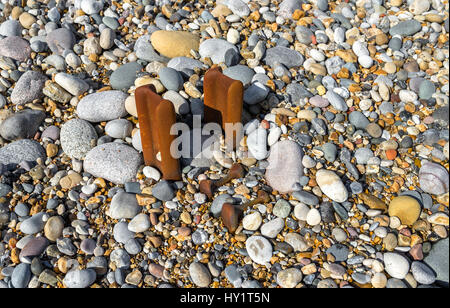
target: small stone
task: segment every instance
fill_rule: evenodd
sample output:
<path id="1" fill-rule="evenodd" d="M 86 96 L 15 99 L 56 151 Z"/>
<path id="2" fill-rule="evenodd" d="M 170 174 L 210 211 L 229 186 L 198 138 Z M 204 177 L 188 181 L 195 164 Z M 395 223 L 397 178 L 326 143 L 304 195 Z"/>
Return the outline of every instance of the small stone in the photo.
<path id="1" fill-rule="evenodd" d="M 258 212 L 254 212 L 250 214 L 245 216 L 242 221 L 244 229 L 252 231 L 254 231 L 258 230 L 262 222 L 262 218 L 260 213 Z"/>
<path id="2" fill-rule="evenodd" d="M 114 219 L 131 219 L 135 217 L 142 209 L 138 204 L 137 200 L 135 195 L 124 192 L 119 192 L 115 194 L 111 201 L 111 204 L 109 210 L 109 216 Z"/>
<path id="3" fill-rule="evenodd" d="M 189 274 L 194 284 L 198 286 L 199 287 L 204 288 L 208 287 L 211 282 L 211 275 L 207 268 L 202 264 L 197 262 L 193 262 L 189 267 Z"/>
<path id="4" fill-rule="evenodd" d="M 113 89 L 120 90 L 128 90 L 134 83 L 137 77 L 137 74 L 142 70 L 142 66 L 136 62 L 131 62 L 122 65 L 111 74 L 110 79 L 110 83 Z"/>
<path id="5" fill-rule="evenodd" d="M 308 213 L 306 219 L 306 221 L 309 225 L 314 226 L 319 225 L 321 221 L 321 217 L 320 212 L 316 209 L 311 209 Z"/>
<path id="6" fill-rule="evenodd" d="M 419 171 L 419 180 L 421 189 L 426 192 L 432 194 L 436 195 L 440 195 L 445 193 L 449 191 L 449 173 L 445 168 L 438 164 L 430 162 L 424 162 L 421 167 Z"/>
<path id="7" fill-rule="evenodd" d="M 105 133 L 113 138 L 120 139 L 125 139 L 126 137 L 130 137 L 133 129 L 133 124 L 129 121 L 125 119 L 117 119 L 111 121 L 106 124 L 105 129 Z"/>
<path id="8" fill-rule="evenodd" d="M 295 288 L 301 281 L 303 277 L 302 272 L 299 270 L 295 268 L 288 268 L 290 269 L 283 270 L 277 273 L 277 282 L 281 287 L 286 288 Z"/>
<path id="9" fill-rule="evenodd" d="M 282 193 L 289 193 L 295 190 L 296 184 L 300 182 L 300 179 L 303 175 L 302 161 L 303 155 L 302 150 L 298 143 L 286 140 L 278 142 L 271 147 L 270 153 L 268 159 L 269 164 L 267 167 L 265 176 L 268 183 L 272 188 Z"/>
<path id="10" fill-rule="evenodd" d="M 434 283 L 436 279 L 436 275 L 432 269 L 424 263 L 418 261 L 414 261 L 411 266 L 411 271 L 413 275 L 415 280 L 420 284 L 429 285 Z"/>
<path id="11" fill-rule="evenodd" d="M 89 89 L 89 85 L 83 80 L 75 76 L 69 74 L 63 73 L 59 73 L 55 75 L 55 82 L 71 94 L 75 96 L 78 96 L 84 93 Z"/>
<path id="12" fill-rule="evenodd" d="M 11 100 L 13 104 L 20 105 L 26 104 L 31 102 L 42 97 L 43 95 L 42 91 L 44 87 L 47 77 L 41 73 L 36 71 L 27 71 L 20 77 L 15 86 L 11 94 Z"/>
<path id="13" fill-rule="evenodd" d="M 343 202 L 347 200 L 348 196 L 348 192 L 339 176 L 332 171 L 326 170 L 321 168 L 316 174 L 316 180 L 320 188 L 325 195 L 334 201 L 339 202 Z"/>
<path id="14" fill-rule="evenodd" d="M 62 217 L 60 216 L 53 216 L 48 219 L 48 220 L 45 225 L 44 230 L 45 237 L 49 240 L 53 242 L 55 242 L 58 238 L 62 236 L 62 234 L 64 227 L 64 221 Z"/>
<path id="15" fill-rule="evenodd" d="M 263 237 L 259 236 L 250 236 L 246 241 L 246 248 L 249 255 L 252 260 L 257 263 L 263 265 L 270 261 L 272 254 L 272 247 L 269 241 Z"/>
<path id="16" fill-rule="evenodd" d="M 284 219 L 280 218 L 275 218 L 275 219 L 268 221 L 270 222 L 264 223 L 261 227 L 261 234 L 266 237 L 271 238 L 276 238 L 276 237 L 283 229 L 285 225 Z"/>
<path id="17" fill-rule="evenodd" d="M 78 159 L 84 159 L 86 155 L 90 150 L 96 146 L 98 137 L 96 131 L 92 125 L 88 122 L 81 119 L 73 119 L 68 121 L 62 125 L 60 135 L 61 141 L 61 145 L 64 152 L 71 157 Z"/>

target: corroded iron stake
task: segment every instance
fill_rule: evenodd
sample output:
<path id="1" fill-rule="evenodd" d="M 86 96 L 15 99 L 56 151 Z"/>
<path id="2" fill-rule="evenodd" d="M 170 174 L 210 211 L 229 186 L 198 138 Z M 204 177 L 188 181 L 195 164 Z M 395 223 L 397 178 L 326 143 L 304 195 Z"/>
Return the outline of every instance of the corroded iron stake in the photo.
<path id="1" fill-rule="evenodd" d="M 162 174 L 162 178 L 166 180 L 172 180 L 177 181 L 182 179 L 179 161 L 172 156 L 170 150 L 172 142 L 175 140 L 176 136 L 170 134 L 171 127 L 176 123 L 176 115 L 173 104 L 167 100 L 163 100 L 160 96 L 156 94 L 156 89 L 151 85 L 145 85 L 136 89 L 135 94 L 142 145 L 144 155 L 145 165 L 152 166 L 158 168 Z"/>
<path id="2" fill-rule="evenodd" d="M 242 112 L 243 108 L 243 91 L 244 91 L 242 82 L 230 78 L 224 75 L 220 67 L 216 66 L 211 68 L 205 75 L 204 80 L 204 115 L 205 123 L 209 123 L 213 122 L 221 125 L 225 133 L 225 141 L 227 146 L 230 150 L 234 150 L 240 140 L 242 132 L 241 125 L 234 125 L 241 123 Z"/>

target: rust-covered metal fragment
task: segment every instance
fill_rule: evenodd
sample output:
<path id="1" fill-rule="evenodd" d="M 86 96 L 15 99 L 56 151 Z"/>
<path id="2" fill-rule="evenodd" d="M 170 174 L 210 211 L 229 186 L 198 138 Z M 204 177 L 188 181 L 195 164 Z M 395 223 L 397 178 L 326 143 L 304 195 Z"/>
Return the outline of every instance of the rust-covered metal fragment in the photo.
<path id="1" fill-rule="evenodd" d="M 176 122 L 176 115 L 173 104 L 170 101 L 162 99 L 156 92 L 154 85 L 145 85 L 136 89 L 135 94 L 141 138 L 145 164 L 159 169 L 162 174 L 162 178 L 166 180 L 173 180 L 177 181 L 182 179 L 180 168 L 179 160 L 175 158 L 171 155 L 171 145 L 177 136 L 169 134 L 171 129 Z"/>
<path id="2" fill-rule="evenodd" d="M 230 150 L 234 150 L 238 144 L 242 135 L 241 121 L 243 106 L 243 93 L 244 91 L 242 82 L 225 76 L 219 66 L 214 66 L 205 75 L 203 84 L 204 90 L 204 117 L 205 123 L 215 123 L 220 124 L 225 134 L 225 141 Z"/>
<path id="3" fill-rule="evenodd" d="M 234 163 L 230 169 L 229 173 L 224 177 L 223 178 L 216 181 L 206 180 L 201 181 L 199 185 L 200 192 L 204 193 L 210 200 L 213 196 L 214 190 L 218 187 L 222 186 L 234 179 L 238 179 L 244 177 L 245 170 L 243 166 L 238 163 Z"/>

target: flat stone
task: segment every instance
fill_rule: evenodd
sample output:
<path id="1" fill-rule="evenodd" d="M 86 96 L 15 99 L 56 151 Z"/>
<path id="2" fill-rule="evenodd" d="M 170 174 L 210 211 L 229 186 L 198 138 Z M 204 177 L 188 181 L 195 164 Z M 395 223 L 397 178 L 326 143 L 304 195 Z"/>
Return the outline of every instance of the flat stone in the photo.
<path id="1" fill-rule="evenodd" d="M 75 36 L 69 29 L 65 28 L 59 28 L 48 33 L 46 37 L 46 41 L 49 47 L 53 53 L 58 55 L 62 55 L 65 50 L 72 50 L 72 49 L 76 42 Z"/>
<path id="2" fill-rule="evenodd" d="M 244 87 L 246 87 L 251 84 L 252 79 L 255 74 L 254 70 L 253 70 L 246 66 L 242 65 L 235 65 L 237 66 L 233 66 L 226 68 L 223 72 L 223 74 L 235 80 L 239 80 L 243 83 Z"/>
<path id="3" fill-rule="evenodd" d="M 34 234 L 39 232 L 43 230 L 44 228 L 45 223 L 43 220 L 44 213 L 40 212 L 28 218 L 21 222 L 20 227 L 20 231 L 26 234 Z"/>
<path id="4" fill-rule="evenodd" d="M 9 140 L 14 140 L 32 138 L 37 132 L 39 127 L 46 117 L 45 113 L 39 110 L 32 110 L 28 109 L 23 111 L 18 112 L 3 121 L 0 126 L 0 134 L 4 139 Z"/>
<path id="5" fill-rule="evenodd" d="M 41 73 L 36 71 L 27 71 L 20 77 L 15 86 L 11 94 L 11 102 L 16 105 L 21 105 L 29 103 L 33 101 L 42 97 L 43 95 L 42 91 L 44 87 L 47 77 Z"/>
<path id="6" fill-rule="evenodd" d="M 45 159 L 46 153 L 43 147 L 37 142 L 33 140 L 25 139 L 15 141 L 1 148 L 0 149 L 0 162 L 6 165 L 9 164 L 18 164 L 23 161 L 31 162 L 35 162 L 39 158 Z"/>
<path id="7" fill-rule="evenodd" d="M 134 46 L 134 50 L 136 54 L 137 57 L 142 60 L 149 62 L 155 62 L 153 61 L 165 63 L 169 61 L 170 59 L 164 56 L 158 54 L 154 49 L 150 41 L 151 37 L 150 35 L 143 35 L 138 38 Z"/>
<path id="8" fill-rule="evenodd" d="M 204 288 L 208 287 L 211 282 L 211 275 L 207 268 L 202 264 L 198 262 L 193 262 L 189 267 L 189 274 L 193 283 L 199 287 Z"/>
<path id="9" fill-rule="evenodd" d="M 408 21 L 403 21 L 394 26 L 390 28 L 389 32 L 391 36 L 399 35 L 404 36 L 409 36 L 413 35 L 418 32 L 422 29 L 422 26 L 420 22 L 416 20 L 406 20 Z"/>
<path id="10" fill-rule="evenodd" d="M 448 256 L 449 248 L 449 239 L 447 238 L 434 243 L 429 254 L 425 257 L 424 262 L 432 268 L 437 275 L 436 278 L 437 281 L 446 283 L 448 286 L 449 280 L 449 260 Z"/>
<path id="11" fill-rule="evenodd" d="M 142 214 L 138 214 L 129 222 L 128 226 L 128 229 L 132 232 L 139 233 L 147 231 L 150 227 L 151 226 L 150 221 L 148 215 L 141 213 Z"/>
<path id="12" fill-rule="evenodd" d="M 302 272 L 299 270 L 295 268 L 289 268 L 278 272 L 277 277 L 277 282 L 281 287 L 286 288 L 295 288 L 301 281 L 303 277 Z"/>
<path id="13" fill-rule="evenodd" d="M 301 66 L 304 62 L 304 58 L 298 51 L 285 47 L 279 46 L 268 49 L 267 50 L 264 58 L 264 62 L 269 66 L 274 67 L 276 63 L 282 64 L 288 68 L 292 68 Z"/>
<path id="14" fill-rule="evenodd" d="M 55 82 L 71 94 L 75 96 L 78 96 L 84 93 L 89 89 L 89 85 L 83 80 L 75 76 L 69 74 L 63 73 L 59 73 L 55 75 Z"/>
<path id="15" fill-rule="evenodd" d="M 62 217 L 60 216 L 51 216 L 45 224 L 44 229 L 44 233 L 46 238 L 54 243 L 60 236 L 61 238 L 62 234 L 64 227 L 64 221 Z"/>
<path id="16" fill-rule="evenodd" d="M 284 228 L 285 224 L 284 219 L 278 217 L 278 218 L 273 219 L 268 222 L 263 224 L 261 227 L 261 234 L 266 237 L 271 238 L 276 238 L 276 237 Z"/>
<path id="17" fill-rule="evenodd" d="M 105 133 L 113 138 L 120 139 L 124 139 L 131 136 L 133 128 L 133 124 L 129 121 L 125 119 L 116 119 L 111 121 L 110 121 L 106 124 L 105 129 Z"/>
<path id="18" fill-rule="evenodd" d="M 233 57 L 239 57 L 239 52 L 237 48 L 232 44 L 225 40 L 221 39 L 209 39 L 201 43 L 199 47 L 199 52 L 202 58 L 210 57 L 214 64 L 224 63 L 228 62 L 226 60 L 227 54 L 229 54 Z M 238 63 L 233 63 L 236 64 Z"/>
<path id="19" fill-rule="evenodd" d="M 93 284 L 96 279 L 96 274 L 94 270 L 92 269 L 85 269 L 81 270 L 77 269 L 75 270 L 69 271 L 66 275 L 63 281 L 64 284 L 69 288 L 86 288 Z"/>
<path id="20" fill-rule="evenodd" d="M 449 191 L 449 174 L 447 170 L 442 166 L 438 164 L 430 162 L 425 161 L 419 171 L 419 180 L 421 189 L 426 192 L 432 194 L 436 195 L 440 195 L 445 193 Z"/>
<path id="21" fill-rule="evenodd" d="M 11 283 L 14 288 L 25 288 L 27 287 L 32 275 L 31 276 L 30 265 L 25 263 L 19 263 L 14 269 L 11 276 Z"/>
<path id="22" fill-rule="evenodd" d="M 178 91 L 182 89 L 183 85 L 183 79 L 180 73 L 174 69 L 166 67 L 163 67 L 159 72 L 159 76 L 161 81 L 165 88 L 169 90 Z"/>
<path id="23" fill-rule="evenodd" d="M 424 263 L 419 261 L 414 261 L 411 266 L 411 271 L 416 281 L 421 284 L 428 285 L 433 284 L 436 280 L 436 275 L 432 269 Z"/>
<path id="24" fill-rule="evenodd" d="M 0 40 L 0 56 L 3 56 L 11 58 L 15 60 L 23 62 L 30 58 L 31 54 L 31 50 L 29 42 L 19 37 L 15 36 L 10 36 Z"/>
<path id="25" fill-rule="evenodd" d="M 122 117 L 124 117 L 128 114 L 125 108 L 125 101 L 128 95 L 120 91 L 112 90 L 110 91 L 106 91 L 90 94 L 81 99 L 77 106 L 77 113 L 80 118 L 94 123 L 113 120 Z"/>
<path id="26" fill-rule="evenodd" d="M 128 90 L 134 83 L 137 77 L 137 75 L 142 69 L 142 65 L 136 62 L 131 62 L 122 65 L 111 74 L 110 79 L 110 83 L 113 89 L 120 90 Z"/>

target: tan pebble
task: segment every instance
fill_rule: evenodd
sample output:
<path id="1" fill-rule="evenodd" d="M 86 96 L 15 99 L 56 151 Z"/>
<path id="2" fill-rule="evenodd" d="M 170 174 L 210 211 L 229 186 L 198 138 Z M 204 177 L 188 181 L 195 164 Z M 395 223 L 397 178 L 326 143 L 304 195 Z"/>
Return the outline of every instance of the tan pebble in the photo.
<path id="1" fill-rule="evenodd" d="M 386 286 L 387 282 L 387 278 L 385 274 L 381 273 L 377 273 L 372 277 L 371 282 L 374 288 L 383 288 Z"/>
<path id="2" fill-rule="evenodd" d="M 399 218 L 402 224 L 410 226 L 411 225 L 418 220 L 421 212 L 421 206 L 417 200 L 409 196 L 397 196 L 390 202 L 388 211 L 390 216 L 395 216 Z"/>
<path id="3" fill-rule="evenodd" d="M 58 151 L 58 146 L 55 144 L 50 143 L 50 144 L 47 145 L 46 150 L 47 156 L 51 158 L 57 155 Z"/>
<path id="4" fill-rule="evenodd" d="M 138 117 L 136 104 L 135 97 L 134 95 L 130 95 L 125 101 L 125 108 L 127 112 L 131 115 L 135 117 Z"/>
<path id="5" fill-rule="evenodd" d="M 19 17 L 19 21 L 24 28 L 29 29 L 30 29 L 32 25 L 36 22 L 36 18 L 34 16 L 27 12 L 23 12 Z"/>
<path id="6" fill-rule="evenodd" d="M 185 56 L 189 56 L 192 49 L 193 50 L 198 51 L 199 47 L 199 37 L 195 34 L 189 32 L 181 31 L 172 31 L 158 30 L 160 31 L 153 32 L 151 38 L 151 42 L 153 46 L 158 52 L 167 57 L 172 58 Z"/>
<path id="7" fill-rule="evenodd" d="M 54 242 L 57 239 L 62 235 L 62 232 L 64 228 L 64 222 L 61 216 L 54 216 L 49 218 L 45 225 L 44 230 L 45 237 L 49 240 Z"/>
<path id="8" fill-rule="evenodd" d="M 74 172 L 62 178 L 61 179 L 59 183 L 63 190 L 64 189 L 70 189 L 78 185 L 82 180 L 82 178 L 80 174 Z"/>

